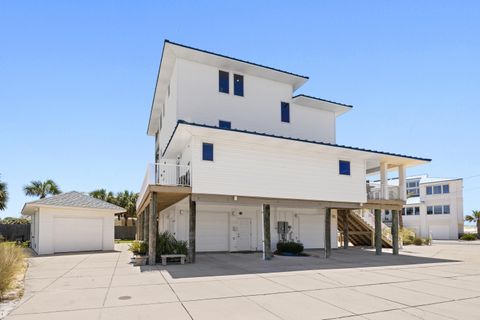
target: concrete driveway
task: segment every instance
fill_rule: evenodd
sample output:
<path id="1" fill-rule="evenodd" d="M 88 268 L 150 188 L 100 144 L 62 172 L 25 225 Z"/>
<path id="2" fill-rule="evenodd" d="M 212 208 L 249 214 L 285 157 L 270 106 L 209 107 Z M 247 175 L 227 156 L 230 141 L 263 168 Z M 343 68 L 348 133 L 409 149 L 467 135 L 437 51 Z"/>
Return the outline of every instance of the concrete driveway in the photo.
<path id="1" fill-rule="evenodd" d="M 335 250 L 329 261 L 316 257 L 277 257 L 267 262 L 261 261 L 257 254 L 206 254 L 197 256 L 198 262 L 194 265 L 175 265 L 138 268 L 129 264 L 130 256 L 124 245 L 118 247 L 119 252 L 64 255 L 31 258 L 26 278 L 26 293 L 20 304 L 6 319 L 13 320 L 36 319 L 130 319 L 296 319 L 403 319 L 480 319 L 480 245 L 456 242 L 438 242 L 430 247 L 406 247 L 398 258 L 386 253 L 378 258 L 370 251 L 357 248 Z"/>

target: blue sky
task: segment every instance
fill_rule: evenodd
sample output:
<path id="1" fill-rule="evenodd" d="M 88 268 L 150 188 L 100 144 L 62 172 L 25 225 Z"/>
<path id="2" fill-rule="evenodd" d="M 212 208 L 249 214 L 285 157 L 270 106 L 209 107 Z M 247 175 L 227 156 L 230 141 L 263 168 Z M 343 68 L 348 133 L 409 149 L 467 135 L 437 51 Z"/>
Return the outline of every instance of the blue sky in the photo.
<path id="1" fill-rule="evenodd" d="M 410 170 L 409 174 L 425 173 L 442 177 L 464 177 L 465 212 L 480 208 L 480 156 L 478 123 L 480 119 L 480 2 L 476 1 L 309 1 L 190 1 L 56 1 L 1 1 L 0 7 L 0 178 L 8 183 L 10 198 L 7 211 L 0 212 L 0 217 L 17 216 L 27 198 L 21 188 L 31 180 L 52 178 L 65 190 L 87 191 L 103 187 L 114 191 L 139 190 L 147 163 L 153 160 L 153 139 L 146 135 L 146 127 L 163 43 L 165 39 L 310 76 L 310 80 L 299 92 L 354 105 L 354 110 L 337 119 L 337 143 L 433 158 L 432 164 Z"/>

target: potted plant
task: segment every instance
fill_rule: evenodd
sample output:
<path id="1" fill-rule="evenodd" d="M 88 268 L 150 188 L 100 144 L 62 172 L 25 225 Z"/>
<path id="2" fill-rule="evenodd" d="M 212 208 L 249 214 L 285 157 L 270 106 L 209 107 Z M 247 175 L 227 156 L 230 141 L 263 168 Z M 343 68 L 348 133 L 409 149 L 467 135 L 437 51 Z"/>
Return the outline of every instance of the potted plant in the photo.
<path id="1" fill-rule="evenodd" d="M 298 242 L 290 241 L 281 241 L 277 243 L 277 249 L 275 253 L 275 254 L 287 256 L 301 256 L 306 254 L 303 254 L 304 247 L 302 243 Z"/>
<path id="2" fill-rule="evenodd" d="M 133 258 L 135 267 L 136 266 L 141 266 L 146 265 L 148 258 L 148 254 L 147 256 L 148 250 L 148 245 L 146 242 L 142 241 L 133 241 L 129 248 L 129 252 L 130 250 L 133 254 L 134 256 Z"/>

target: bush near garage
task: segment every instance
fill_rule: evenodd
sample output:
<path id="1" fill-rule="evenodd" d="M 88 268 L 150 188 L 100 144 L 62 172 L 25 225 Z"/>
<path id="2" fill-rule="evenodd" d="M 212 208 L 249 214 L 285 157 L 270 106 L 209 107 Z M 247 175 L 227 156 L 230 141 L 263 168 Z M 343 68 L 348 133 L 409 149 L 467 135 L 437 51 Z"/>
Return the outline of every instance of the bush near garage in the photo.
<path id="1" fill-rule="evenodd" d="M 166 254 L 181 254 L 188 255 L 188 249 L 187 242 L 175 239 L 174 235 L 167 231 L 164 231 L 159 234 L 157 238 L 156 249 L 156 260 L 159 261 L 161 260 L 161 255 Z"/>
<path id="2" fill-rule="evenodd" d="M 477 240 L 477 234 L 465 234 L 460 237 L 460 240 L 468 241 L 472 241 Z"/>
<path id="3" fill-rule="evenodd" d="M 128 250 L 132 252 L 135 255 L 146 255 L 148 252 L 148 244 L 144 241 L 133 241 L 130 246 Z"/>
<path id="4" fill-rule="evenodd" d="M 284 242 L 278 242 L 277 245 L 277 252 L 281 254 L 285 254 L 283 253 L 298 255 L 303 252 L 304 248 L 303 244 L 301 243 L 296 242 L 292 241 L 288 241 Z"/>

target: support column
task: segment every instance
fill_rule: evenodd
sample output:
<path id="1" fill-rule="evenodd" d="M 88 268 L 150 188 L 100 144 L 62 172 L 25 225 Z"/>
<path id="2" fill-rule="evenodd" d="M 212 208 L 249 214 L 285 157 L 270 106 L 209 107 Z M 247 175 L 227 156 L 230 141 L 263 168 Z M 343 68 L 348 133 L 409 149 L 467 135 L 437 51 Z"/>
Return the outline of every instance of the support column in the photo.
<path id="1" fill-rule="evenodd" d="M 270 205 L 268 204 L 263 204 L 262 207 L 263 229 L 263 259 L 266 260 L 270 260 L 272 257 L 271 247 L 270 216 Z"/>
<path id="2" fill-rule="evenodd" d="M 404 165 L 400 165 L 398 168 L 399 180 L 399 196 L 400 200 L 405 200 L 407 199 L 406 184 L 406 170 Z"/>
<path id="3" fill-rule="evenodd" d="M 349 241 L 349 223 L 348 219 L 349 219 L 350 210 L 345 210 L 344 213 L 344 222 L 343 231 L 344 229 L 343 236 L 343 247 L 344 249 L 348 249 Z"/>
<path id="4" fill-rule="evenodd" d="M 137 240 L 143 240 L 143 214 L 144 213 L 140 212 L 137 217 Z"/>
<path id="5" fill-rule="evenodd" d="M 149 217 L 148 213 L 150 209 L 151 204 L 149 204 L 142 214 L 143 216 L 143 224 L 144 222 L 143 229 L 143 241 L 147 242 L 148 244 L 149 228 Z"/>
<path id="6" fill-rule="evenodd" d="M 383 161 L 380 165 L 380 179 L 381 193 L 382 199 L 387 200 L 389 199 L 388 184 L 388 170 L 387 163 L 383 163 Z"/>
<path id="7" fill-rule="evenodd" d="M 152 194 L 152 199 L 149 208 L 149 215 L 148 213 L 149 219 L 149 242 L 148 240 L 149 245 L 148 249 L 149 253 L 149 265 L 156 265 L 156 244 L 158 232 L 157 209 L 157 195 L 154 191 Z"/>
<path id="8" fill-rule="evenodd" d="M 392 210 L 392 222 L 391 229 L 392 239 L 393 255 L 398 255 L 399 253 L 399 211 L 397 210 Z"/>
<path id="9" fill-rule="evenodd" d="M 326 208 L 325 217 L 325 242 L 324 240 L 325 246 L 325 258 L 327 259 L 330 257 L 331 253 L 331 208 Z"/>
<path id="10" fill-rule="evenodd" d="M 382 253 L 382 227 L 381 214 L 381 210 L 376 209 L 374 210 L 375 214 L 375 241 L 376 255 L 381 255 Z"/>
<path id="11" fill-rule="evenodd" d="M 188 256 L 190 263 L 195 263 L 196 251 L 196 201 L 193 201 L 192 196 L 190 196 L 189 213 L 189 239 L 188 252 Z"/>

